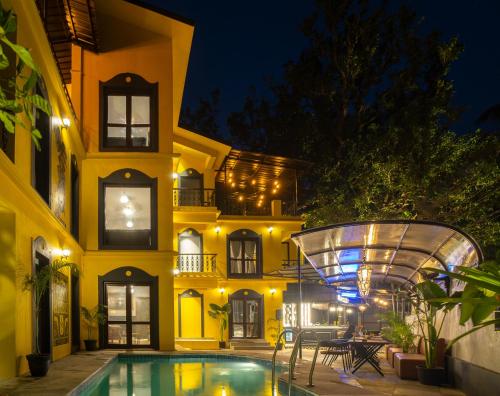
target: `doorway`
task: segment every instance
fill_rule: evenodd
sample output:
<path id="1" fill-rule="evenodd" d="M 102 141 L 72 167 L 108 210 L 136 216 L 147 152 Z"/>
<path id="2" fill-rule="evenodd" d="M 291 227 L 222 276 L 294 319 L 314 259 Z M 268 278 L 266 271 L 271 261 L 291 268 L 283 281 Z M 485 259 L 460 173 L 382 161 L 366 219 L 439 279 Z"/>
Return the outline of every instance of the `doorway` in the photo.
<path id="1" fill-rule="evenodd" d="M 230 296 L 229 301 L 231 305 L 230 324 L 230 338 L 243 339 L 248 339 L 263 338 L 263 333 L 262 329 L 263 325 L 263 296 L 252 290 L 246 289 L 244 290 L 240 290 Z"/>
<path id="2" fill-rule="evenodd" d="M 178 333 L 180 338 L 200 338 L 204 337 L 204 299 L 202 294 L 193 289 L 189 289 L 178 295 Z"/>
<path id="3" fill-rule="evenodd" d="M 178 267 L 181 272 L 203 272 L 202 251 L 203 253 L 202 239 L 202 235 L 192 228 L 189 228 L 179 234 L 178 239 L 179 246 Z"/>
<path id="4" fill-rule="evenodd" d="M 39 353 L 51 355 L 51 299 L 50 301 L 51 288 L 50 283 L 48 287 L 43 293 L 40 300 L 40 310 L 38 316 L 38 340 L 40 351 Z M 45 267 L 50 266 L 50 259 L 43 254 L 37 251 L 35 254 L 35 270 L 37 274 Z"/>
<path id="5" fill-rule="evenodd" d="M 100 346 L 110 348 L 158 348 L 158 277 L 151 276 L 145 272 L 135 267 L 121 267 L 99 278 L 99 302 L 106 307 L 106 323 L 101 326 L 100 339 Z"/>
<path id="6" fill-rule="evenodd" d="M 203 202 L 203 175 L 193 169 L 188 169 L 181 173 L 179 181 L 180 189 L 180 206 L 201 206 Z"/>

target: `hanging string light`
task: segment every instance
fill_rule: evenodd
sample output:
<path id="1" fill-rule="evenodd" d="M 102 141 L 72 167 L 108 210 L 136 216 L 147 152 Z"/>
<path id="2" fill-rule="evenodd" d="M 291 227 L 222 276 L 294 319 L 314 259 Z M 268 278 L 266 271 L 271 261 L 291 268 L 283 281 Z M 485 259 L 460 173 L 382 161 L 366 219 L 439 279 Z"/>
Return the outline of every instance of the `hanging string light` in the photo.
<path id="1" fill-rule="evenodd" d="M 366 297 L 370 294 L 371 278 L 372 270 L 371 266 L 366 264 L 366 252 L 367 251 L 363 250 L 363 260 L 362 265 L 358 268 L 357 275 L 357 282 L 359 293 L 361 297 Z"/>

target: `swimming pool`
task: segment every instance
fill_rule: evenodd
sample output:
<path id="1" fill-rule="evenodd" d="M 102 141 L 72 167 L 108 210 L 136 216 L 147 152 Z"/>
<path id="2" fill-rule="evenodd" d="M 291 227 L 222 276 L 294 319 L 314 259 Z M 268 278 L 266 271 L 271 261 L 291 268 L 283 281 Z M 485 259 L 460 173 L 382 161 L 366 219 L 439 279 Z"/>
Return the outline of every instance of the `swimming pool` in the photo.
<path id="1" fill-rule="evenodd" d="M 120 395 L 135 396 L 155 395 L 182 396 L 199 396 L 203 395 L 212 396 L 272 396 L 271 383 L 271 367 L 270 362 L 258 359 L 227 355 L 201 355 L 186 354 L 182 355 L 119 355 L 101 370 L 74 390 L 70 395 L 93 396 L 116 396 Z M 294 387 L 293 396 L 311 395 Z M 287 394 L 286 386 L 280 386 L 281 395 Z M 277 376 L 285 368 L 277 366 Z"/>

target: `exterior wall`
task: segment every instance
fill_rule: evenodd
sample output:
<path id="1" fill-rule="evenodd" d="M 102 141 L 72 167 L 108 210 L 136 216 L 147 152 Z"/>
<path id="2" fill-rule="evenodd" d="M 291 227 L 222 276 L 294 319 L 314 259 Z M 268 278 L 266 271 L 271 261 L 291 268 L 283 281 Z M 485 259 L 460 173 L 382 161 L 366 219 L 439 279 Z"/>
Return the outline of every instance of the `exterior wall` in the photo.
<path id="1" fill-rule="evenodd" d="M 52 57 L 50 48 L 34 2 L 2 1 L 4 8 L 13 8 L 17 16 L 18 27 L 17 34 L 17 42 L 30 49 L 35 60 L 41 70 L 54 116 L 61 118 L 66 117 L 71 120 L 71 127 L 61 129 L 61 141 L 65 148 L 58 154 L 55 134 L 51 133 L 51 209 L 31 186 L 32 146 L 30 133 L 19 126 L 16 127 L 15 141 L 15 163 L 12 163 L 4 153 L 0 150 L 0 254 L 2 258 L 0 273 L 0 348 L 2 355 L 0 362 L 0 379 L 11 377 L 28 371 L 25 355 L 32 352 L 32 318 L 30 293 L 22 291 L 22 279 L 25 274 L 31 274 L 33 264 L 32 259 L 32 241 L 39 236 L 44 238 L 50 250 L 63 248 L 72 250 L 70 260 L 79 264 L 82 250 L 70 234 L 70 163 L 71 155 L 75 155 L 80 166 L 84 155 L 84 151 L 70 106 L 66 99 L 56 64 Z M 54 361 L 70 353 L 71 345 L 71 332 L 68 344 L 53 347 L 52 354 Z M 58 164 L 64 169 L 65 190 L 58 190 Z M 56 197 L 65 204 L 65 210 L 57 215 L 53 210 Z"/>
<path id="2" fill-rule="evenodd" d="M 494 326 L 488 326 L 467 337 L 465 337 L 458 341 L 452 348 L 452 357 L 469 362 L 482 368 L 498 373 L 500 373 L 500 355 L 498 352 L 498 347 L 500 344 L 500 331 L 495 331 Z M 464 326 L 459 325 L 460 310 L 456 308 L 449 313 L 443 326 L 442 334 L 443 338 L 450 340 L 465 332 L 471 328 L 471 323 L 469 322 Z"/>

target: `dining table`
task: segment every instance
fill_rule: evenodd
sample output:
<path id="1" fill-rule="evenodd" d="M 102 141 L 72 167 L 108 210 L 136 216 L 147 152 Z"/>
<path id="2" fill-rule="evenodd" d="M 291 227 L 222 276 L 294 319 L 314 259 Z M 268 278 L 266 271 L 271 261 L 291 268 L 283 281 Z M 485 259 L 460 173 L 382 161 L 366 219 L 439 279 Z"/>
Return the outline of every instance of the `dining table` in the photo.
<path id="1" fill-rule="evenodd" d="M 368 363 L 382 376 L 384 376 L 380 366 L 380 361 L 378 357 L 378 353 L 381 348 L 389 343 L 388 341 L 381 338 L 367 338 L 369 339 L 361 338 L 355 339 L 350 340 L 353 356 L 354 358 L 352 370 L 351 372 L 354 373 L 365 364 Z"/>

